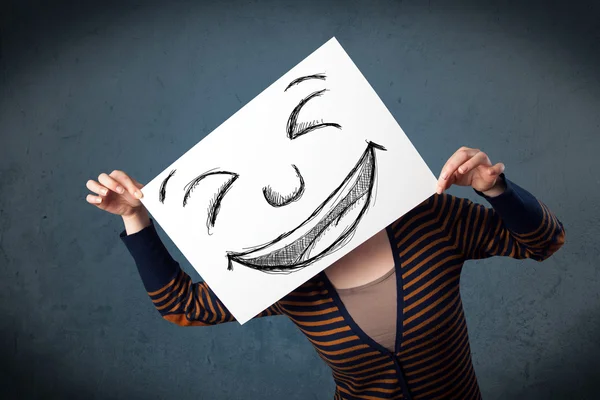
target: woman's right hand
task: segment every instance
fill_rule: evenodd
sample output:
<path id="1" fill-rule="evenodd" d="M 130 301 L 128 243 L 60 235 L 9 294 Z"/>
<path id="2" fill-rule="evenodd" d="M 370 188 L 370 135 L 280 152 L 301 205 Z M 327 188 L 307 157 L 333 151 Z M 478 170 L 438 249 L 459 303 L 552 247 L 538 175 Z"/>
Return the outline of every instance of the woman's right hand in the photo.
<path id="1" fill-rule="evenodd" d="M 95 194 L 88 194 L 86 198 L 87 202 L 107 212 L 127 218 L 144 213 L 145 209 L 140 200 L 143 196 L 141 190 L 144 186 L 121 171 L 116 170 L 109 174 L 103 173 L 99 175 L 98 181 L 90 180 L 87 182 L 86 187 Z"/>

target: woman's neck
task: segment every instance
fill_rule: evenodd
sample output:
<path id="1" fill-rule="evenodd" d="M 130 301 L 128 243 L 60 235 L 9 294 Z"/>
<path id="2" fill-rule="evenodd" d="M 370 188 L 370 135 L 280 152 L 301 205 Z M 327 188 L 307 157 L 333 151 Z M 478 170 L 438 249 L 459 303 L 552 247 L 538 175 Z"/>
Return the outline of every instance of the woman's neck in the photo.
<path id="1" fill-rule="evenodd" d="M 394 268 L 394 259 L 386 229 L 384 229 L 337 261 L 325 270 L 327 276 L 335 288 L 340 289 L 346 289 L 360 286 L 373 281 L 381 277 Z"/>

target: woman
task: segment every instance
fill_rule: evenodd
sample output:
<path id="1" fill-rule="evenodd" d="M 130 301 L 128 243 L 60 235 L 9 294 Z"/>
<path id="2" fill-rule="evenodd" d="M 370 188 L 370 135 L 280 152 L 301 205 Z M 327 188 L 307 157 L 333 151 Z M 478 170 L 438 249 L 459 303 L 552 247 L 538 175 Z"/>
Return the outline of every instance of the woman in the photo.
<path id="1" fill-rule="evenodd" d="M 487 155 L 479 150 L 463 147 L 450 157 L 442 170 L 438 183 L 437 193 L 256 317 L 287 315 L 307 337 L 322 358 L 332 369 L 336 387 L 334 399 L 481 399 L 471 359 L 467 330 L 459 290 L 460 273 L 466 260 L 500 256 L 543 261 L 564 244 L 565 235 L 562 225 L 554 215 L 528 192 L 505 178 L 503 163 L 492 165 Z M 108 212 L 122 216 L 125 226 L 121 237 L 135 261 L 145 286 L 155 306 L 166 320 L 182 326 L 203 326 L 232 321 L 233 317 L 205 283 L 192 283 L 190 278 L 171 257 L 158 236 L 147 212 L 140 202 L 142 185 L 122 172 L 114 171 L 86 184 L 94 194 L 87 195 L 87 201 Z M 490 202 L 490 208 L 442 193 L 453 184 L 471 187 Z"/>

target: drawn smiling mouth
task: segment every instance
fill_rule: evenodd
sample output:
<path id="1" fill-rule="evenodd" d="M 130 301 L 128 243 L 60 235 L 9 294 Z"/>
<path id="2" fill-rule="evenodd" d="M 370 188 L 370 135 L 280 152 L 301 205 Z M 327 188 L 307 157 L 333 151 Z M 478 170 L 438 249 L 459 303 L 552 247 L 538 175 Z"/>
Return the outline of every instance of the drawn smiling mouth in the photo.
<path id="1" fill-rule="evenodd" d="M 297 271 L 314 263 L 339 249 L 349 242 L 374 197 L 374 188 L 376 180 L 376 150 L 386 150 L 384 147 L 369 141 L 367 147 L 356 164 L 339 186 L 298 226 L 265 244 L 253 247 L 242 252 L 227 251 L 228 265 L 228 270 L 232 270 L 234 263 L 266 273 L 277 274 L 287 274 Z"/>

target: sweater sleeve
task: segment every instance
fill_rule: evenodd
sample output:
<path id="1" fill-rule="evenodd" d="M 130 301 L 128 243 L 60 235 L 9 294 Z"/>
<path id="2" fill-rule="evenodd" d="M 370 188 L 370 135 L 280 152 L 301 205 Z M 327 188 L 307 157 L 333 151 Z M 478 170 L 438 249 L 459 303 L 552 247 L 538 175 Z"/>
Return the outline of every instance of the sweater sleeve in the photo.
<path id="1" fill-rule="evenodd" d="M 565 243 L 565 232 L 562 224 L 546 205 L 539 201 L 529 192 L 502 176 L 506 184 L 506 190 L 498 196 L 491 198 L 480 192 L 475 191 L 490 203 L 492 208 L 487 207 L 465 200 L 467 206 L 462 208 L 462 226 L 463 232 L 461 244 L 466 259 L 481 259 L 496 256 L 505 256 L 520 259 L 530 258 L 537 261 L 545 260 L 558 250 Z"/>
<path id="2" fill-rule="evenodd" d="M 158 235 L 153 222 L 152 224 L 139 232 L 131 235 L 121 232 L 120 237 L 133 257 L 144 285 L 154 305 L 164 319 L 181 326 L 206 326 L 236 320 L 205 282 L 193 283 L 190 276 L 181 269 L 178 263 L 171 256 Z M 276 303 L 259 314 L 254 318 L 281 314 L 278 304 Z"/>

